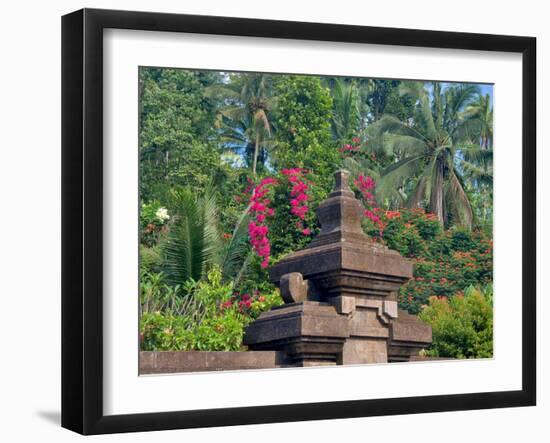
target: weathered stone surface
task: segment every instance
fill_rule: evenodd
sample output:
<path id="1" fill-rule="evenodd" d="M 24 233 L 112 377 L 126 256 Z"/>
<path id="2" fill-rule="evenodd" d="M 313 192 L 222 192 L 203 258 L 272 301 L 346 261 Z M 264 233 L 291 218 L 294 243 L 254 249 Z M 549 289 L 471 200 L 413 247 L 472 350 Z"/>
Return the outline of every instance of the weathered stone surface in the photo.
<path id="1" fill-rule="evenodd" d="M 416 316 L 409 314 L 405 311 L 399 309 L 398 314 L 398 318 L 391 323 L 390 330 L 389 361 L 394 362 L 410 361 L 412 357 L 417 356 L 420 350 L 428 346 L 432 340 L 432 332 L 431 327 L 423 322 Z"/>
<path id="2" fill-rule="evenodd" d="M 387 342 L 386 338 L 382 338 L 378 339 L 374 338 L 350 338 L 344 343 L 343 358 L 342 364 L 358 364 L 381 363 L 388 363 L 387 352 Z"/>
<path id="3" fill-rule="evenodd" d="M 336 310 L 339 314 L 343 314 L 348 315 L 353 313 L 356 309 L 355 297 L 343 296 L 339 296 L 332 298 L 331 302 L 335 306 Z"/>
<path id="4" fill-rule="evenodd" d="M 247 328 L 243 343 L 253 350 L 276 350 L 285 351 L 294 365 L 310 365 L 316 362 L 324 364 L 336 364 L 340 357 L 344 341 L 349 335 L 349 326 L 346 317 L 339 315 L 332 304 L 309 301 L 305 301 L 301 303 L 294 303 L 275 308 L 260 315 L 258 319 Z"/>
<path id="5" fill-rule="evenodd" d="M 140 375 L 188 372 L 195 372 L 273 368 L 290 366 L 286 353 L 274 351 L 252 351 L 248 352 L 206 351 L 140 351 L 139 368 Z"/>
<path id="6" fill-rule="evenodd" d="M 395 319 L 398 317 L 398 305 L 397 301 L 385 300 L 384 299 L 383 306 L 383 312 L 386 316 L 390 318 Z"/>

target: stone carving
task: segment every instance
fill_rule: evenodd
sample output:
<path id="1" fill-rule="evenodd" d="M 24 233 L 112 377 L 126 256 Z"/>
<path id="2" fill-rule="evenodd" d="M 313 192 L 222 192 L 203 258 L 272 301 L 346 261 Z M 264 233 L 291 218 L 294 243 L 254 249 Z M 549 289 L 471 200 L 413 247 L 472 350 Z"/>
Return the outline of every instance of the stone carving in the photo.
<path id="1" fill-rule="evenodd" d="M 270 280 L 279 286 L 286 305 L 262 314 L 246 331 L 244 342 L 251 349 L 286 351 L 295 365 L 348 364 L 388 362 L 392 347 L 398 346 L 404 359 L 409 349 L 413 354 L 431 341 L 431 328 L 417 320 L 417 328 L 399 326 L 401 313 L 397 310 L 397 290 L 412 277 L 412 264 L 398 253 L 373 241 L 362 231 L 361 222 L 364 207 L 349 187 L 349 172 L 340 169 L 335 175 L 335 188 L 316 210 L 322 232 L 305 248 L 290 254 L 269 269 Z M 407 331 L 422 334 L 420 339 L 407 335 Z M 408 325 L 412 324 L 409 317 L 404 317 Z M 428 340 L 427 327 L 430 335 Z"/>
<path id="2" fill-rule="evenodd" d="M 279 283 L 280 293 L 285 303 L 300 302 L 306 300 L 308 293 L 308 281 L 304 281 L 302 274 L 296 272 L 282 275 Z"/>

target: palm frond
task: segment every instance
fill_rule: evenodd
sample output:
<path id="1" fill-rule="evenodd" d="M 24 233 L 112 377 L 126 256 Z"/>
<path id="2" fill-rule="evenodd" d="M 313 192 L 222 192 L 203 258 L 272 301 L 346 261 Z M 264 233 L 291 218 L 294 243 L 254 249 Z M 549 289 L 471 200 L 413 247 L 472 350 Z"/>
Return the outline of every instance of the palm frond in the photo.
<path id="1" fill-rule="evenodd" d="M 395 196 L 399 187 L 403 186 L 406 180 L 409 180 L 420 172 L 423 165 L 423 155 L 416 155 L 414 156 L 407 157 L 389 166 L 382 172 L 380 181 L 377 189 L 377 193 L 382 200 L 391 196 Z"/>
<path id="2" fill-rule="evenodd" d="M 470 229 L 473 221 L 473 212 L 469 200 L 459 179 L 456 170 L 454 169 L 449 171 L 449 176 L 448 185 L 446 191 L 449 208 L 455 218 L 455 222 L 460 226 Z"/>
<path id="3" fill-rule="evenodd" d="M 205 88 L 204 93 L 205 97 L 213 99 L 222 100 L 226 100 L 228 99 L 236 101 L 240 99 L 240 95 L 239 92 L 232 89 L 223 84 L 215 84 L 209 86 Z"/>
<path id="4" fill-rule="evenodd" d="M 332 128 L 336 139 L 341 141 L 346 139 L 357 127 L 359 118 L 358 91 L 355 82 L 347 82 L 342 78 L 335 78 L 332 88 L 333 103 L 332 122 Z"/>
<path id="5" fill-rule="evenodd" d="M 225 117 L 230 119 L 234 121 L 240 121 L 245 119 L 246 117 L 246 109 L 240 106 L 229 106 L 219 110 L 218 112 Z"/>
<path id="6" fill-rule="evenodd" d="M 231 241 L 227 244 L 222 252 L 221 263 L 222 276 L 224 280 L 232 280 L 241 273 L 241 270 L 245 264 L 246 258 L 250 249 L 248 241 L 248 230 L 247 230 L 250 217 L 248 213 L 249 208 L 245 209 L 239 218 L 232 234 Z"/>
<path id="7" fill-rule="evenodd" d="M 421 119 L 426 131 L 427 138 L 432 140 L 437 137 L 437 132 L 433 114 L 432 113 L 429 96 L 422 82 L 416 82 L 408 81 L 402 83 L 399 87 L 399 91 L 400 95 L 407 95 L 416 100 Z"/>
<path id="8" fill-rule="evenodd" d="M 446 90 L 447 94 L 447 107 L 449 111 L 449 118 L 456 120 L 459 113 L 464 108 L 480 95 L 480 89 L 478 85 L 466 83 L 463 83 L 450 87 Z"/>
<path id="9" fill-rule="evenodd" d="M 466 160 L 476 162 L 481 162 L 485 164 L 492 162 L 493 158 L 493 149 L 485 149 L 481 147 L 477 144 L 462 144 L 458 146 L 459 152 Z"/>
<path id="10" fill-rule="evenodd" d="M 169 283 L 174 285 L 181 284 L 190 279 L 196 280 L 200 279 L 208 264 L 215 262 L 218 254 L 219 234 L 217 227 L 217 207 L 214 195 L 210 188 L 206 190 L 204 196 L 197 198 L 193 191 L 187 188 L 180 188 L 171 191 L 171 204 L 174 214 L 167 240 L 163 246 L 163 253 L 164 259 L 163 270 Z"/>
<path id="11" fill-rule="evenodd" d="M 469 162 L 463 161 L 460 165 L 463 171 L 463 175 L 471 182 L 475 184 L 486 185 L 492 185 L 493 181 L 493 170 L 492 166 L 485 168 Z"/>
<path id="12" fill-rule="evenodd" d="M 429 200 L 429 196 L 431 195 L 432 183 L 431 179 L 433 175 L 435 165 L 437 161 L 436 157 L 434 157 L 429 165 L 425 167 L 413 191 L 407 200 L 407 207 L 411 208 L 422 207 L 422 203 L 426 200 Z"/>
<path id="13" fill-rule="evenodd" d="M 371 168 L 370 163 L 366 159 L 358 158 L 346 157 L 343 161 L 343 167 L 350 172 L 351 176 L 355 178 L 362 174 L 371 176 L 377 183 L 380 178 L 380 173 L 376 170 Z"/>
<path id="14" fill-rule="evenodd" d="M 419 138 L 408 135 L 387 133 L 382 136 L 382 142 L 384 146 L 384 152 L 388 155 L 408 156 L 421 154 L 425 152 L 427 148 L 426 144 Z"/>
<path id="15" fill-rule="evenodd" d="M 369 142 L 367 146 L 372 151 L 385 152 L 390 146 L 385 144 L 385 136 L 388 134 L 406 136 L 419 139 L 422 142 L 427 142 L 426 137 L 414 128 L 410 127 L 394 116 L 386 114 L 368 127 L 367 134 Z"/>

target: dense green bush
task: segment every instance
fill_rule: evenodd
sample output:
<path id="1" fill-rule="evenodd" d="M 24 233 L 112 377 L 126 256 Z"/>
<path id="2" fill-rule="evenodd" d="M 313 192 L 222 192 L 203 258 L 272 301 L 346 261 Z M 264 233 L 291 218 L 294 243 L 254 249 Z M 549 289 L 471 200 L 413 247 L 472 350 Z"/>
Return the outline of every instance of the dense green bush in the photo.
<path id="1" fill-rule="evenodd" d="M 189 281 L 182 287 L 170 287 L 164 283 L 162 274 L 142 274 L 141 292 L 142 312 L 140 324 L 141 350 L 189 350 L 234 351 L 241 349 L 245 327 L 262 312 L 283 302 L 278 292 L 262 293 L 256 289 L 250 293 L 241 293 L 233 290 L 233 284 L 222 282 L 221 270 L 214 266 L 204 279 L 198 282 Z"/>
<path id="2" fill-rule="evenodd" d="M 434 216 L 419 209 L 410 210 L 406 209 L 399 211 L 386 211 L 382 217 L 384 225 L 382 240 L 386 245 L 412 260 L 414 267 L 414 278 L 401 288 L 398 299 L 400 307 L 414 314 L 418 314 L 427 303 L 430 296 L 452 296 L 470 286 L 485 285 L 492 282 L 492 239 L 482 231 L 471 231 L 455 228 L 444 231 Z M 375 239 L 380 235 L 376 226 L 369 226 L 368 231 Z"/>
<path id="3" fill-rule="evenodd" d="M 444 297 L 431 297 L 428 305 L 420 314 L 420 318 L 432 327 L 433 341 L 430 347 L 426 352 L 427 355 L 438 357 L 465 358 L 491 358 L 493 354 L 493 320 L 492 288 L 491 284 L 482 291 L 471 286 L 462 293 L 450 298 Z"/>
<path id="4" fill-rule="evenodd" d="M 324 86 L 320 78 L 300 75 L 276 76 L 274 82 L 277 99 L 277 108 L 275 114 L 277 148 L 273 152 L 273 163 L 278 169 L 299 167 L 309 169 L 315 177 L 315 183 L 326 191 L 330 191 L 333 173 L 337 170 L 342 161 L 338 151 L 332 139 L 331 128 L 331 121 L 333 101 L 328 87 Z"/>

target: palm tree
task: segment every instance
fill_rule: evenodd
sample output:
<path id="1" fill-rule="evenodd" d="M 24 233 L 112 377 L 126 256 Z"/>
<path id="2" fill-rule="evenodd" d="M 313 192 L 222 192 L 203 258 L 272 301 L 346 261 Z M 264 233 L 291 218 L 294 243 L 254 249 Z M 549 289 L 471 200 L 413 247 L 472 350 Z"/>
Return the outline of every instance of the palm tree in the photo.
<path id="1" fill-rule="evenodd" d="M 446 87 L 444 91 L 440 83 L 432 83 L 432 98 L 422 82 L 404 82 L 399 87 L 399 95 L 412 97 L 416 103 L 416 117 L 413 123 L 401 121 L 395 117 L 387 115 L 383 116 L 368 129 L 371 139 L 369 146 L 395 158 L 395 162 L 383 170 L 378 190 L 382 197 L 402 198 L 409 207 L 425 205 L 429 211 L 437 215 L 439 222 L 443 225 L 448 223 L 450 217 L 459 225 L 471 227 L 473 217 L 471 205 L 464 189 L 464 182 L 460 167 L 465 157 L 459 153 L 466 152 L 473 156 L 477 147 L 470 145 L 463 135 L 464 129 L 460 114 L 480 94 L 477 85 L 461 84 Z"/>
<path id="2" fill-rule="evenodd" d="M 213 85 L 205 89 L 207 97 L 221 99 L 223 104 L 219 111 L 220 123 L 222 129 L 222 136 L 230 148 L 242 147 L 243 142 L 248 149 L 253 147 L 252 155 L 252 174 L 256 176 L 258 160 L 262 147 L 266 147 L 266 142 L 271 135 L 272 127 L 269 115 L 275 106 L 275 99 L 272 95 L 273 91 L 270 75 L 259 73 L 237 74 L 230 83 Z M 230 144 L 236 142 L 237 146 Z"/>
<path id="3" fill-rule="evenodd" d="M 169 230 L 168 236 L 161 246 L 164 257 L 163 269 L 167 282 L 173 285 L 182 284 L 191 279 L 198 281 L 212 264 L 218 264 L 221 268 L 223 279 L 228 281 L 241 274 L 249 251 L 247 238 L 248 211 L 244 211 L 237 224 L 230 241 L 224 246 L 220 234 L 218 212 L 216 197 L 212 186 L 208 186 L 203 195 L 199 196 L 189 188 L 176 188 L 171 191 L 170 200 L 170 207 L 174 215 Z"/>
<path id="4" fill-rule="evenodd" d="M 217 126 L 220 131 L 220 137 L 221 141 L 227 149 L 240 157 L 243 155 L 247 162 L 251 167 L 255 176 L 258 173 L 259 165 L 263 165 L 267 160 L 267 153 L 275 144 L 275 140 L 270 139 L 272 132 L 271 123 L 269 129 L 262 128 L 258 128 L 252 115 L 244 115 L 242 120 L 231 120 L 220 113 L 220 118 L 218 119 Z"/>
<path id="5" fill-rule="evenodd" d="M 331 89 L 333 100 L 332 129 L 334 138 L 340 143 L 348 140 L 355 134 L 359 127 L 359 121 L 360 117 L 358 97 L 358 89 L 354 80 L 348 81 L 340 77 L 336 77 L 332 83 Z"/>
<path id="6" fill-rule="evenodd" d="M 465 137 L 470 139 L 470 143 L 471 149 L 465 148 L 462 153 L 464 159 L 462 167 L 464 172 L 464 176 L 468 179 L 472 187 L 478 190 L 483 197 L 481 203 L 482 218 L 487 221 L 490 209 L 492 198 L 493 170 L 493 110 L 490 95 L 486 94 L 485 96 L 481 96 L 475 101 L 465 108 L 461 115 L 464 122 L 462 126 Z"/>
<path id="7" fill-rule="evenodd" d="M 479 141 L 482 148 L 491 150 L 493 141 L 493 110 L 490 95 L 488 94 L 483 96 L 479 96 L 477 100 L 468 105 L 461 114 L 461 118 L 465 121 L 463 126 L 465 130 L 479 136 Z"/>
<path id="8" fill-rule="evenodd" d="M 461 130 L 465 140 L 469 140 L 469 144 L 465 145 L 462 150 L 464 161 L 463 165 L 465 176 L 477 186 L 487 186 L 492 185 L 493 173 L 493 111 L 489 94 L 485 94 L 467 106 L 460 116 L 463 121 Z"/>

